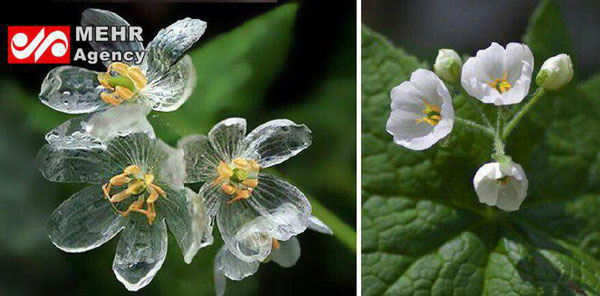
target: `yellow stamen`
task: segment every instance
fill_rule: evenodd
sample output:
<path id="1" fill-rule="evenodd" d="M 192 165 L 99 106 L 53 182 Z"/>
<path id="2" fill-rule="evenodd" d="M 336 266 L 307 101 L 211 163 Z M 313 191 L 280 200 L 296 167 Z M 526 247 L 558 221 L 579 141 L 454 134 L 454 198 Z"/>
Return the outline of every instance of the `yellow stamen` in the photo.
<path id="1" fill-rule="evenodd" d="M 422 117 L 417 119 L 416 120 L 416 124 L 418 124 L 422 122 L 425 122 L 432 126 L 436 126 L 441 120 L 442 119 L 441 114 L 441 109 L 437 106 L 431 105 L 426 98 L 425 100 L 424 98 L 424 103 L 425 107 L 422 111 L 422 113 L 426 115 Z"/>
<path id="2" fill-rule="evenodd" d="M 115 210 L 126 218 L 132 212 L 136 212 L 146 216 L 149 224 L 152 224 L 156 217 L 154 202 L 161 196 L 166 199 L 166 192 L 154 183 L 154 175 L 149 173 L 141 175 L 142 169 L 136 165 L 130 165 L 124 169 L 122 173 L 114 176 L 107 183 L 102 186 L 104 197 L 107 198 Z M 121 211 L 116 208 L 115 203 L 121 202 L 134 195 L 138 196 L 137 200 L 131 203 L 126 211 Z M 127 186 L 127 188 L 112 195 L 110 193 L 113 186 Z M 148 197 L 144 198 L 145 193 L 148 193 Z M 146 209 L 143 209 L 144 202 L 146 205 Z"/>
<path id="3" fill-rule="evenodd" d="M 277 250 L 279 250 L 280 246 L 279 240 L 278 242 L 277 240 L 273 238 L 272 247 L 272 249 Z"/>
<path id="4" fill-rule="evenodd" d="M 507 73 L 505 72 L 502 77 L 503 78 L 496 78 L 494 79 L 490 82 L 488 82 L 488 85 L 493 88 L 496 89 L 501 93 L 503 93 L 511 89 L 512 85 L 511 84 L 507 79 Z"/>
<path id="5" fill-rule="evenodd" d="M 509 182 L 511 177 L 509 176 L 506 176 L 496 179 L 496 183 L 499 185 L 505 185 Z"/>
<path id="6" fill-rule="evenodd" d="M 127 100 L 134 98 L 137 93 L 145 88 L 147 84 L 147 79 L 139 67 L 133 66 L 128 66 L 126 63 L 116 62 L 109 65 L 106 72 L 97 75 L 97 79 L 102 86 L 109 91 L 101 93 L 100 98 L 106 103 L 114 105 L 118 105 Z"/>
<path id="7" fill-rule="evenodd" d="M 258 185 L 258 175 L 260 167 L 256 161 L 252 159 L 240 158 L 234 158 L 231 163 L 220 162 L 219 166 L 217 168 L 218 177 L 213 182 L 213 186 L 220 185 L 222 190 L 228 195 L 234 196 L 233 198 L 227 201 L 228 204 L 251 197 L 254 190 Z"/>

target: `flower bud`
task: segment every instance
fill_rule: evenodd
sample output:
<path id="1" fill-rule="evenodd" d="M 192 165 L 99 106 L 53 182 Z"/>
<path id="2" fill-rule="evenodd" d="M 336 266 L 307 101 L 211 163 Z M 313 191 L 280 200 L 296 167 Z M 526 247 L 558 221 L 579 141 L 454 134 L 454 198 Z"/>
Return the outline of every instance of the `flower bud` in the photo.
<path id="1" fill-rule="evenodd" d="M 463 64 L 462 60 L 456 51 L 449 49 L 439 49 L 438 55 L 434 64 L 434 69 L 436 74 L 444 80 L 448 82 L 455 83 L 460 79 L 461 73 L 461 69 Z"/>
<path id="2" fill-rule="evenodd" d="M 540 71 L 537 75 L 536 80 L 537 85 L 547 90 L 556 90 L 561 88 L 570 82 L 574 74 L 572 62 L 570 56 L 564 54 L 560 54 L 546 60 L 543 64 Z"/>

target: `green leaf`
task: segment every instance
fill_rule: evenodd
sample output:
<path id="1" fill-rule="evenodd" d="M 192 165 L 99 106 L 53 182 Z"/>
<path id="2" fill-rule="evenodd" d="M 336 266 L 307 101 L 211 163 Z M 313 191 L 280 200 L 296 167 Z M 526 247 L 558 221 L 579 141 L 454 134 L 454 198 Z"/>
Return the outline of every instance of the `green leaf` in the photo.
<path id="1" fill-rule="evenodd" d="M 598 94 L 600 90 L 600 75 L 580 84 L 573 80 L 569 88 L 543 97 L 508 139 L 507 153 L 524 166 L 530 182 L 530 189 L 520 211 L 511 214 L 479 203 L 472 187 L 472 178 L 479 167 L 490 160 L 492 142 L 457 125 L 444 145 L 438 144 L 426 151 L 411 151 L 395 144 L 384 126 L 390 114 L 390 90 L 409 78 L 411 72 L 426 65 L 392 45 L 382 36 L 363 26 L 362 37 L 362 197 L 362 295 L 596 295 L 600 294 L 600 208 L 600 196 L 595 193 L 600 186 L 597 176 L 600 172 L 599 139 L 600 130 Z M 531 22 L 526 39 L 537 61 L 572 49 L 556 4 L 552 1 L 542 1 Z M 459 95 L 454 97 L 453 104 L 458 115 L 476 121 L 480 120 L 467 100 L 474 98 Z M 456 86 L 448 85 L 452 92 Z"/>
<path id="2" fill-rule="evenodd" d="M 206 133 L 213 124 L 228 115 L 247 117 L 259 106 L 276 76 L 283 68 L 287 59 L 293 34 L 293 27 L 296 18 L 297 4 L 286 4 L 251 20 L 230 32 L 219 36 L 205 43 L 198 49 L 190 53 L 197 73 L 196 87 L 192 95 L 184 105 L 175 112 L 156 114 L 152 116 L 151 121 L 160 136 L 167 141 L 172 142 L 184 135 L 196 133 Z"/>

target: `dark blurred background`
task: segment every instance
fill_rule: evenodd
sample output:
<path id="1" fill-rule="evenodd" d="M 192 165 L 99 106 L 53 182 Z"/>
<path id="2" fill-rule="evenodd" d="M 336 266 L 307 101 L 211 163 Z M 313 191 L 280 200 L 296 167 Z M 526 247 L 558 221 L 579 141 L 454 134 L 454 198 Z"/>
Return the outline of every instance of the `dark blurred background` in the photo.
<path id="1" fill-rule="evenodd" d="M 240 282 L 228 281 L 227 295 L 356 295 L 355 223 L 356 211 L 356 112 L 356 5 L 349 0 L 346 4 L 300 0 L 297 10 L 279 10 L 287 1 L 276 3 L 203 3 L 199 4 L 131 3 L 96 4 L 66 3 L 33 4 L 12 2 L 12 8 L 0 10 L 0 141 L 0 265 L 0 295 L 130 295 L 115 277 L 111 268 L 117 240 L 113 240 L 94 250 L 80 254 L 67 254 L 55 248 L 45 234 L 46 219 L 58 205 L 86 185 L 50 183 L 41 177 L 34 164 L 37 151 L 44 143 L 43 134 L 73 116 L 57 112 L 43 105 L 37 98 L 42 80 L 55 65 L 7 65 L 6 25 L 79 25 L 81 13 L 91 7 L 112 10 L 132 24 L 143 27 L 144 44 L 148 43 L 159 30 L 184 17 L 200 18 L 208 23 L 208 30 L 190 52 L 198 73 L 198 84 L 192 96 L 179 110 L 169 113 L 151 113 L 150 118 L 160 138 L 171 144 L 190 133 L 206 133 L 215 122 L 230 116 L 247 117 L 249 130 L 270 119 L 288 118 L 308 125 L 314 133 L 313 145 L 302 153 L 277 167 L 275 171 L 302 189 L 312 201 L 314 213 L 335 229 L 336 236 L 328 236 L 308 231 L 299 236 L 303 254 L 295 267 L 283 269 L 273 264 L 263 264 L 257 274 Z M 172 235 L 166 261 L 152 282 L 137 293 L 141 295 L 213 295 L 212 259 L 222 243 L 215 228 L 215 244 L 200 251 L 190 266 L 186 265 Z M 73 43 L 71 52 L 80 47 L 90 51 L 89 45 Z M 90 66 L 82 63 L 78 66 L 104 71 L 101 65 Z M 258 19 L 251 25 L 243 25 L 253 19 Z"/>
<path id="2" fill-rule="evenodd" d="M 494 1 L 460 0 L 445 1 L 435 0 L 405 1 L 390 1 L 373 0 L 362 2 L 362 22 L 387 37 L 396 45 L 404 49 L 409 53 L 427 61 L 432 66 L 439 48 L 452 48 L 461 53 L 475 54 L 477 50 L 488 47 L 492 41 L 504 45 L 510 42 L 521 42 L 521 38 L 525 32 L 528 21 L 538 2 L 534 0 L 516 0 Z M 577 71 L 584 77 L 596 72 L 600 65 L 600 0 L 569 0 L 559 2 L 578 57 Z"/>

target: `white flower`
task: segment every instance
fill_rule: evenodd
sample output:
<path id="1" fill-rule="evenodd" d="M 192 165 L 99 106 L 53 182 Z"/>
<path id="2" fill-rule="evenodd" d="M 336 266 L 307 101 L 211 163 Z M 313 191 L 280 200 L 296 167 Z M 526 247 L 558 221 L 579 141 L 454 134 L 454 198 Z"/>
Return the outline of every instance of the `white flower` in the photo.
<path id="1" fill-rule="evenodd" d="M 434 69 L 436 74 L 443 79 L 449 82 L 454 83 L 460 79 L 461 71 L 463 64 L 461 57 L 459 56 L 457 52 L 451 49 L 440 49 L 436 58 L 434 65 Z"/>
<path id="2" fill-rule="evenodd" d="M 387 122 L 386 129 L 394 138 L 394 142 L 412 150 L 425 150 L 449 134 L 452 129 L 454 121 L 454 111 L 450 94 L 442 81 L 431 71 L 420 69 L 412 73 L 410 80 L 402 83 L 391 91 L 391 114 Z"/>
<path id="3" fill-rule="evenodd" d="M 84 252 L 100 246 L 122 231 L 117 246 L 113 267 L 117 279 L 123 283 L 128 290 L 136 291 L 147 285 L 162 266 L 167 253 L 167 224 L 183 253 L 185 261 L 189 263 L 199 249 L 212 243 L 212 231 L 203 202 L 197 194 L 184 187 L 185 170 L 182 150 L 172 148 L 144 133 L 134 133 L 126 136 L 119 136 L 107 141 L 105 149 L 72 146 L 67 149 L 51 144 L 46 145 L 39 151 L 37 164 L 44 177 L 53 182 L 75 182 L 92 184 L 64 201 L 50 216 L 47 227 L 49 236 L 53 244 L 63 251 L 75 253 Z"/>
<path id="4" fill-rule="evenodd" d="M 556 90 L 561 88 L 570 82 L 573 77 L 574 73 L 572 61 L 569 55 L 564 54 L 560 54 L 546 60 L 543 64 L 540 71 L 536 77 L 536 82 L 538 86 L 548 90 Z"/>
<path id="5" fill-rule="evenodd" d="M 492 43 L 487 49 L 478 51 L 475 57 L 469 58 L 463 66 L 461 82 L 463 87 L 469 94 L 485 103 L 492 103 L 496 105 L 506 105 L 520 103 L 525 97 L 529 91 L 534 63 L 534 57 L 526 44 L 510 43 L 504 48 L 496 43 Z"/>
<path id="6" fill-rule="evenodd" d="M 116 61 L 105 62 L 108 71 L 102 73 L 74 66 L 64 66 L 53 69 L 49 72 L 42 85 L 39 97 L 43 103 L 56 110 L 67 113 L 78 114 L 103 110 L 126 103 L 138 103 L 145 104 L 158 111 L 173 111 L 183 104 L 191 94 L 195 86 L 196 74 L 190 57 L 183 54 L 203 35 L 207 24 L 200 20 L 187 18 L 179 21 L 164 29 L 147 45 L 145 58 L 140 65 L 130 65 Z M 112 12 L 96 9 L 87 9 L 82 15 L 82 26 L 130 27 L 126 21 Z M 144 46 L 139 41 L 107 42 L 91 41 L 91 47 L 97 51 L 120 52 L 129 51 L 144 51 Z"/>
<path id="7" fill-rule="evenodd" d="M 312 140 L 311 131 L 304 125 L 298 125 L 288 120 L 274 120 L 261 125 L 246 135 L 246 121 L 241 118 L 229 118 L 218 123 L 209 131 L 208 136 L 193 135 L 180 140 L 179 147 L 185 151 L 186 170 L 187 174 L 186 183 L 205 182 L 199 193 L 205 200 L 209 216 L 216 220 L 222 237 L 229 251 L 240 260 L 247 262 L 261 261 L 267 258 L 271 252 L 273 240 L 286 241 L 305 230 L 309 222 L 311 206 L 304 194 L 296 187 L 280 178 L 261 172 L 265 168 L 278 164 L 295 155 L 309 146 Z"/>
<path id="8" fill-rule="evenodd" d="M 473 179 L 474 187 L 480 202 L 492 206 L 496 206 L 505 211 L 517 211 L 527 195 L 528 181 L 524 171 L 520 165 L 511 161 L 501 163 L 497 162 L 485 164 L 478 170 Z"/>
<path id="9" fill-rule="evenodd" d="M 261 261 L 256 260 L 251 262 L 247 262 L 239 259 L 230 252 L 226 245 L 221 248 L 214 261 L 214 279 L 216 294 L 218 296 L 224 295 L 226 284 L 226 278 L 233 280 L 240 280 L 253 274 L 258 270 Z M 301 253 L 300 245 L 297 238 L 293 237 L 286 241 L 277 241 L 267 237 L 266 240 L 272 241 L 273 246 L 269 257 L 261 263 L 272 261 L 282 267 L 287 268 L 294 266 L 299 258 Z M 308 228 L 326 234 L 333 234 L 331 229 L 316 217 L 310 215 Z"/>

